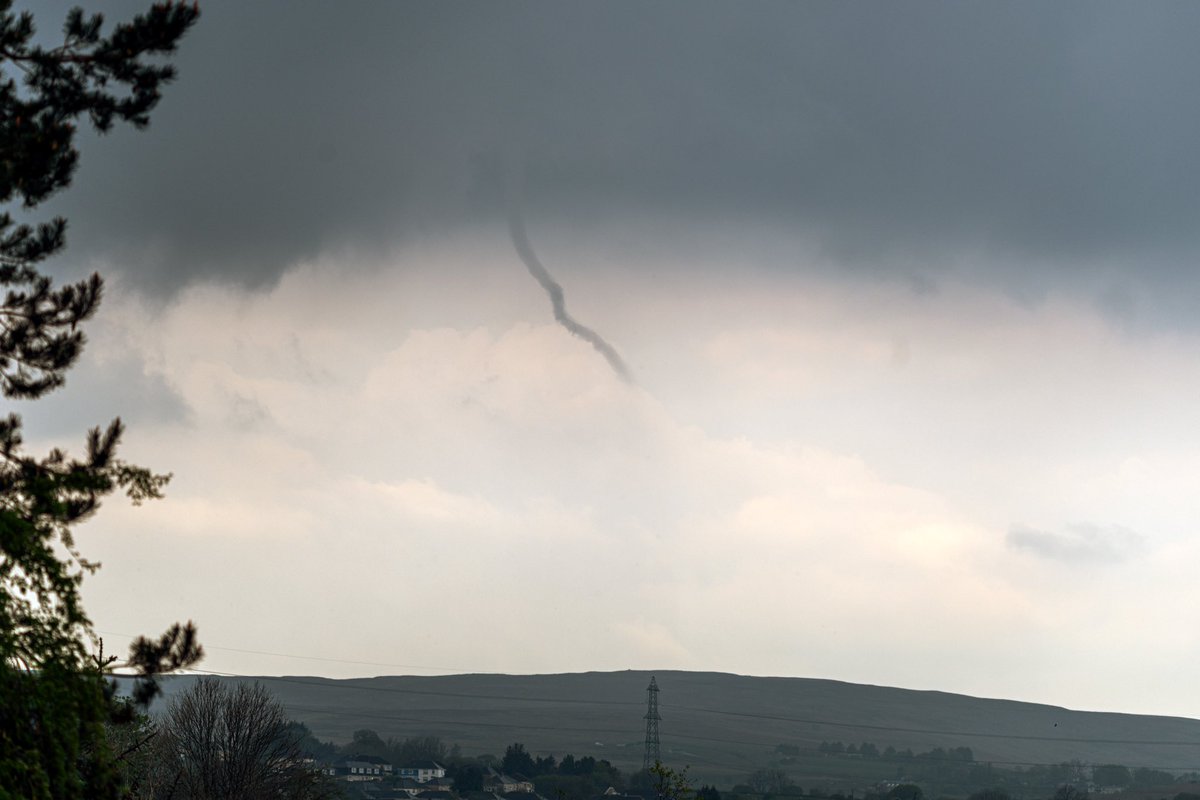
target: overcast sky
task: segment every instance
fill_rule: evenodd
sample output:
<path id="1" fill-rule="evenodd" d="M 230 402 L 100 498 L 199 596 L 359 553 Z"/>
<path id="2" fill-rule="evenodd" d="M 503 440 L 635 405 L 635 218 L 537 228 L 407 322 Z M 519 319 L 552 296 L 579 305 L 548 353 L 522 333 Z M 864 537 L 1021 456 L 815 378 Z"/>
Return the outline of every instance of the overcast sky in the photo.
<path id="1" fill-rule="evenodd" d="M 20 407 L 36 445 L 80 445 L 84 429 L 119 414 L 129 423 L 126 457 L 175 474 L 167 500 L 135 509 L 113 500 L 78 539 L 105 567 L 84 588 L 93 621 L 115 641 L 190 617 L 198 623 L 213 671 L 336 675 L 676 668 L 830 678 L 1121 711 L 1200 716 L 1193 666 L 1200 657 L 1200 425 L 1200 279 L 1200 105 L 1194 99 L 1200 5 L 1179 3 L 292 3 L 209 2 L 177 58 L 181 72 L 145 131 L 86 137 L 75 185 L 42 210 L 70 217 L 70 245 L 55 274 L 101 270 L 110 287 L 84 359 L 61 392 Z M 625 381 L 592 345 L 564 329 L 509 238 L 508 214 L 518 212 L 540 261 L 563 289 L 569 314 L 605 338 L 629 368 Z M 38 3 L 43 35 L 57 30 L 67 3 Z M 133 2 L 102 4 L 116 20 L 141 8 Z"/>

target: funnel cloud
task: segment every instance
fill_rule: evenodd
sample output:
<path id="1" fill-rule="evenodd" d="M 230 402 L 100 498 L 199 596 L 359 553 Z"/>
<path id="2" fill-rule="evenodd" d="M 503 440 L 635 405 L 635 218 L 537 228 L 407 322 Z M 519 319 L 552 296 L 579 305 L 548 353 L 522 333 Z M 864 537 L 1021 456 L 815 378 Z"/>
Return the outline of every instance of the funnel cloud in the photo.
<path id="1" fill-rule="evenodd" d="M 510 191 L 508 214 L 508 224 L 510 236 L 515 249 L 530 273 L 547 293 L 551 301 L 555 320 L 572 334 L 590 343 L 606 360 L 615 373 L 625 382 L 631 382 L 631 376 L 627 367 L 615 348 L 595 331 L 575 320 L 567 311 L 563 288 L 550 274 L 537 257 L 528 238 L 516 193 Z"/>

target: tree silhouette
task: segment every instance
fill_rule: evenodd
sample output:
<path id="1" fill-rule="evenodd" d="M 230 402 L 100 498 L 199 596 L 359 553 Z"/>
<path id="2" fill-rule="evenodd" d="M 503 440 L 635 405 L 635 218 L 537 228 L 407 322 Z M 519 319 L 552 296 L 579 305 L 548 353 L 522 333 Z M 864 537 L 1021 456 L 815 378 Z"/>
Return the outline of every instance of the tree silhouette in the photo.
<path id="1" fill-rule="evenodd" d="M 535 765 L 533 758 L 527 751 L 523 743 L 513 743 L 507 747 L 502 762 L 502 768 L 504 772 L 513 775 L 529 776 L 533 774 Z"/>
<path id="2" fill-rule="evenodd" d="M 334 797 L 339 794 L 326 778 L 305 764 L 301 747 L 302 731 L 289 723 L 282 705 L 259 683 L 242 683 L 234 685 L 207 678 L 197 681 L 182 695 L 172 700 L 161 726 L 163 760 L 158 768 L 175 779 L 169 784 L 176 800 L 253 800 L 275 796 L 304 800 Z"/>
<path id="3" fill-rule="evenodd" d="M 116 660 L 87 654 L 94 636 L 78 592 L 84 576 L 98 568 L 77 551 L 72 529 L 95 513 L 104 497 L 122 489 L 135 504 L 159 496 L 169 477 L 123 461 L 116 454 L 123 428 L 119 419 L 87 433 L 84 456 L 76 459 L 57 449 L 38 459 L 23 452 L 20 417 L 12 413 L 0 419 L 0 720 L 0 796 L 35 798 L 116 798 L 123 791 L 118 759 L 104 738 L 105 723 L 127 721 L 157 693 L 156 674 L 193 663 L 201 656 L 191 624 L 171 628 L 161 638 L 135 640 L 126 663 L 140 678 L 134 689 L 135 704 L 112 703 L 114 687 L 102 677 Z M 66 19 L 60 46 L 35 45 L 33 15 L 11 11 L 11 0 L 0 0 L 0 203 L 32 209 L 69 184 L 79 156 L 73 142 L 81 116 L 102 133 L 118 121 L 143 128 L 174 68 L 151 60 L 171 52 L 200 13 L 195 6 L 162 2 L 105 35 L 103 17 L 73 10 Z M 0 393 L 11 399 L 34 400 L 61 386 L 86 343 L 80 325 L 96 312 L 104 289 L 99 275 L 58 287 L 37 266 L 65 246 L 66 221 L 60 217 L 34 224 L 19 224 L 5 211 L 0 216 Z"/>

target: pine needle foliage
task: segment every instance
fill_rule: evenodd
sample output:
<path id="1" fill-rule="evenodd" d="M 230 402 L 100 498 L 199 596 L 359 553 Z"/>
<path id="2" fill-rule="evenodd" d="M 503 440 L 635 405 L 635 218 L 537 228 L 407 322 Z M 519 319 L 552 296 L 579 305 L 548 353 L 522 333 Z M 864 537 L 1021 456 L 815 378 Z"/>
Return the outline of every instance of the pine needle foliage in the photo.
<path id="1" fill-rule="evenodd" d="M 56 449 L 41 457 L 26 454 L 18 414 L 0 415 L 0 798 L 117 798 L 125 793 L 119 753 L 114 753 L 105 736 L 105 725 L 126 723 L 157 694 L 156 675 L 196 663 L 202 654 L 192 624 L 174 626 L 160 638 L 135 640 L 124 663 L 89 652 L 98 643 L 80 598 L 81 582 L 100 565 L 88 561 L 77 549 L 73 530 L 96 512 L 104 498 L 121 490 L 136 504 L 159 496 L 170 477 L 124 461 L 117 455 L 123 427 L 119 419 L 87 433 L 82 458 Z M 30 12 L 13 12 L 11 0 L 0 0 L 0 206 L 30 210 L 69 185 L 80 156 L 73 143 L 81 119 L 103 133 L 119 122 L 143 128 L 175 69 L 164 61 L 200 15 L 197 6 L 164 2 L 106 32 L 103 17 L 74 9 L 64 21 L 62 43 L 50 48 L 34 43 L 35 23 Z M 0 213 L 0 394 L 12 400 L 34 400 L 61 386 L 86 342 L 80 325 L 96 313 L 104 292 L 100 275 L 58 287 L 38 266 L 64 248 L 67 224 L 63 218 L 19 225 L 8 211 Z M 137 676 L 132 703 L 114 701 L 115 686 L 105 675 L 116 666 L 130 666 Z"/>

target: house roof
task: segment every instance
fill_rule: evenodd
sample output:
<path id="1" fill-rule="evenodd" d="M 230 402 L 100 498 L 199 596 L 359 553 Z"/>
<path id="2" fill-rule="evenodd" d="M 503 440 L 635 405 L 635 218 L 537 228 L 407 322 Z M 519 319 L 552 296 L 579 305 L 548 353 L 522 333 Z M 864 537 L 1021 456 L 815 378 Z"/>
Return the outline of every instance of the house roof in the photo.
<path id="1" fill-rule="evenodd" d="M 362 757 L 357 756 L 353 757 L 343 758 L 335 762 L 332 766 L 337 767 L 369 767 L 384 770 L 391 770 L 391 765 L 384 760 L 372 757 Z"/>
<path id="2" fill-rule="evenodd" d="M 336 763 L 348 763 L 352 762 L 365 763 L 377 766 L 391 766 L 390 762 L 380 757 L 361 754 L 355 754 L 355 755 L 341 759 Z"/>
<path id="3" fill-rule="evenodd" d="M 504 800 L 545 800 L 535 792 L 528 792 L 517 791 L 504 793 Z"/>
<path id="4" fill-rule="evenodd" d="M 408 800 L 412 796 L 402 790 L 381 786 L 377 784 L 368 784 L 358 789 L 365 795 L 369 797 L 373 800 Z"/>
<path id="5" fill-rule="evenodd" d="M 484 780 L 500 781 L 504 783 L 530 783 L 531 781 L 523 776 L 519 775 L 509 775 L 498 771 L 489 766 L 484 776 Z"/>

